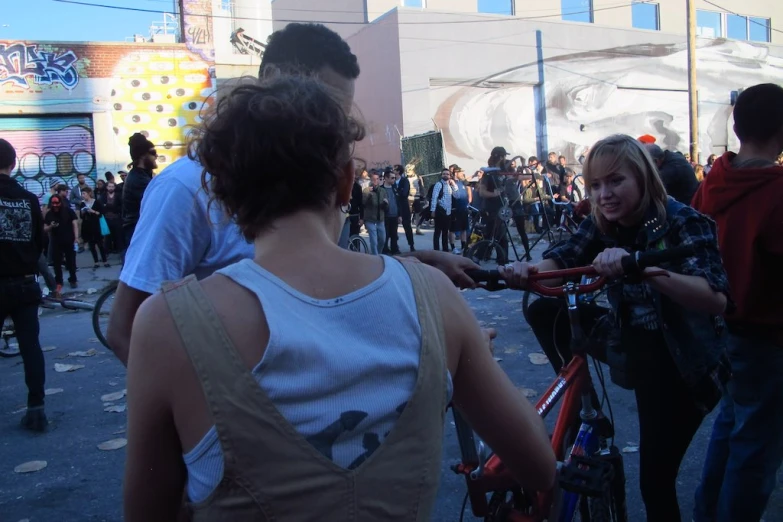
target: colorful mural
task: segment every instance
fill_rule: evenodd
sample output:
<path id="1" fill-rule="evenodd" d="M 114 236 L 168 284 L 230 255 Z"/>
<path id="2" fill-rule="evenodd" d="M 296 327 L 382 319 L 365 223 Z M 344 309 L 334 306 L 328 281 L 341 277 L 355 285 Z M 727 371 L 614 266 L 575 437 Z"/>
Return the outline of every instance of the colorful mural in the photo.
<path id="1" fill-rule="evenodd" d="M 14 144 L 20 159 L 15 174 L 33 192 L 42 196 L 51 184 L 61 180 L 73 185 L 78 174 L 87 174 L 93 181 L 105 171 L 125 170 L 130 160 L 127 142 L 132 133 L 141 132 L 155 144 L 159 154 L 158 172 L 186 153 L 187 138 L 192 127 L 200 122 L 200 112 L 208 106 L 214 91 L 214 64 L 204 58 L 208 54 L 206 41 L 200 44 L 116 44 L 112 43 L 68 44 L 0 41 L 0 136 Z"/>

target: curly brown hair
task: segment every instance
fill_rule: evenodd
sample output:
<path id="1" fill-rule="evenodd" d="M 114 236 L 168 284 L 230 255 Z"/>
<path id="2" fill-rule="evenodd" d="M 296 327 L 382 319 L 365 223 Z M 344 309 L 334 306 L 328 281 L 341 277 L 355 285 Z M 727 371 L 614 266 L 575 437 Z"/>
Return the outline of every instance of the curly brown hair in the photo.
<path id="1" fill-rule="evenodd" d="M 220 203 L 227 214 L 234 217 L 244 236 L 251 241 L 270 227 L 276 219 L 306 209 L 320 209 L 340 204 L 335 198 L 338 182 L 346 165 L 351 159 L 354 143 L 364 137 L 364 127 L 342 109 L 337 93 L 314 77 L 281 74 L 261 80 L 247 78 L 220 98 L 202 124 L 194 130 L 188 154 L 203 166 L 202 184 L 211 194 L 211 200 Z"/>

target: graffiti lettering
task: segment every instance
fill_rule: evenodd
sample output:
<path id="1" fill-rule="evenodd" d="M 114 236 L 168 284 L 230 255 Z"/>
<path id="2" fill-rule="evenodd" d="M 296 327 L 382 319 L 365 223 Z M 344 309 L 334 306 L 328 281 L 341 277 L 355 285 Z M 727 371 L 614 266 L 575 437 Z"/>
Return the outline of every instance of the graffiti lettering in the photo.
<path id="1" fill-rule="evenodd" d="M 196 25 L 188 27 L 187 31 L 188 39 L 188 43 L 199 45 L 204 45 L 212 43 L 212 37 L 211 33 L 209 29 L 209 24 L 202 26 L 196 26 Z"/>
<path id="2" fill-rule="evenodd" d="M 26 45 L 21 43 L 17 43 L 10 45 L 0 44 L 0 85 L 11 83 L 21 87 L 30 88 L 34 85 L 52 85 L 59 83 L 69 90 L 73 89 L 78 83 L 79 79 L 78 72 L 74 66 L 77 61 L 76 55 L 71 51 L 61 53 L 44 51 L 39 51 L 37 44 Z"/>

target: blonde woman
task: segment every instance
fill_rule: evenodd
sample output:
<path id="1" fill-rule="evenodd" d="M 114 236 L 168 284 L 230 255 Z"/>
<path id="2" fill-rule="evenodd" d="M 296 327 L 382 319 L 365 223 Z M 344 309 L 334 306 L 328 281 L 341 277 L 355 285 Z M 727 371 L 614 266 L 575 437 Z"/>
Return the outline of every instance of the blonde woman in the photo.
<path id="1" fill-rule="evenodd" d="M 640 437 L 640 483 L 649 521 L 681 521 L 676 492 L 676 479 L 682 458 L 704 417 L 718 402 L 727 373 L 722 358 L 725 346 L 725 329 L 721 316 L 728 304 L 728 283 L 718 249 L 715 224 L 709 218 L 667 196 L 655 165 L 643 145 L 629 136 L 615 134 L 593 145 L 584 165 L 583 175 L 592 206 L 591 214 L 566 243 L 547 252 L 539 264 L 516 263 L 500 270 L 522 287 L 531 273 L 593 264 L 599 273 L 617 281 L 609 287 L 610 312 L 596 306 L 582 306 L 583 329 L 590 333 L 596 325 L 607 341 L 595 344 L 608 351 L 595 356 L 610 358 L 615 383 L 635 391 L 639 415 Z M 557 372 L 570 358 L 570 331 L 562 300 L 541 298 L 528 308 L 528 322 Z M 638 282 L 622 280 L 621 259 L 631 252 L 692 245 L 695 256 L 650 270 L 664 269 L 668 275 Z"/>

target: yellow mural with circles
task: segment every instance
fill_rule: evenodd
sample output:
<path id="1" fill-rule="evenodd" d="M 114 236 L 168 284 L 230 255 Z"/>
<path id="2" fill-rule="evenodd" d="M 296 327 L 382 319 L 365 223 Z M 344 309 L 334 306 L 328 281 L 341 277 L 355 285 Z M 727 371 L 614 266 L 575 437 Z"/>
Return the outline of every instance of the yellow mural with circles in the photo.
<path id="1" fill-rule="evenodd" d="M 158 172 L 179 158 L 187 154 L 187 139 L 192 127 L 201 122 L 202 111 L 206 110 L 213 100 L 214 87 L 213 80 L 213 70 L 209 64 L 187 50 L 153 51 L 138 50 L 124 56 L 117 65 L 111 79 L 110 103 L 112 112 L 112 122 L 118 150 L 127 152 L 128 137 L 137 132 L 142 133 L 155 144 L 158 154 Z"/>

